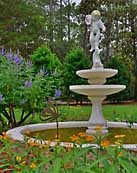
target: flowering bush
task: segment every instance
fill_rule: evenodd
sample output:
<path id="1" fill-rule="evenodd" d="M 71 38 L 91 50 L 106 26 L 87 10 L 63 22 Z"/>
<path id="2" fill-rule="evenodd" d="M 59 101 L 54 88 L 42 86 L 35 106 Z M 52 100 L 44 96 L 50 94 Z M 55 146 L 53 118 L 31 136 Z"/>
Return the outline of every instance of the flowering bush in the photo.
<path id="1" fill-rule="evenodd" d="M 39 112 L 45 105 L 46 103 L 47 97 L 52 95 L 53 96 L 55 92 L 55 88 L 54 83 L 55 77 L 51 76 L 48 75 L 46 70 L 44 68 L 40 69 L 38 73 L 34 73 L 32 64 L 30 61 L 26 61 L 21 57 L 20 57 L 18 53 L 14 54 L 11 51 L 7 53 L 3 50 L 2 51 L 0 57 L 0 112 L 0 121 L 3 127 L 7 124 L 5 123 L 8 122 L 8 127 L 13 127 L 21 125 L 24 121 L 29 118 L 29 122 L 34 116 L 35 112 Z"/>

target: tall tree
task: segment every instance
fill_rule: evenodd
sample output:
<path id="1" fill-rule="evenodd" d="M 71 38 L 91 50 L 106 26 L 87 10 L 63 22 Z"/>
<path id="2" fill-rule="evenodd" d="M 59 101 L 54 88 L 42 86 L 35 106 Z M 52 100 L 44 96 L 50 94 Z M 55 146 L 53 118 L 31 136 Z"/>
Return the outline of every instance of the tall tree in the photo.
<path id="1" fill-rule="evenodd" d="M 25 0 L 1 0 L 0 3 L 0 12 L 1 10 L 0 17 L 0 45 L 2 45 L 6 48 L 20 49 L 25 55 L 30 53 L 32 50 L 43 42 L 43 28 L 44 30 L 43 23 L 43 17 L 41 12 L 37 6 L 35 6 L 33 0 L 32 2 Z"/>

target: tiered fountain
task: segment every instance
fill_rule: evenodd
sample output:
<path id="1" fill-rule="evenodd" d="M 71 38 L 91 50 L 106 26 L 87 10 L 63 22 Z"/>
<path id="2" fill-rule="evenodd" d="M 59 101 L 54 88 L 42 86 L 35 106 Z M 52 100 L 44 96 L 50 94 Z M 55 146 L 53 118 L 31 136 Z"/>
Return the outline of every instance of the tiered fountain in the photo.
<path id="1" fill-rule="evenodd" d="M 76 74 L 81 77 L 84 78 L 88 79 L 88 81 L 89 85 L 78 85 L 70 86 L 70 90 L 72 90 L 72 91 L 80 94 L 87 95 L 88 97 L 92 102 L 92 111 L 91 116 L 88 123 L 88 128 L 86 132 L 89 134 L 93 134 L 96 133 L 95 127 L 98 125 L 102 126 L 103 132 L 104 133 L 108 133 L 106 120 L 104 118 L 102 112 L 102 102 L 106 97 L 108 95 L 116 93 L 126 88 L 125 85 L 104 85 L 105 81 L 106 83 L 106 78 L 112 77 L 118 73 L 118 70 L 114 69 L 110 69 L 104 68 L 102 63 L 101 62 L 99 54 L 100 54 L 101 50 L 98 48 L 99 44 L 100 32 L 100 28 L 104 31 L 105 31 L 105 27 L 103 23 L 99 18 L 100 18 L 100 12 L 96 10 L 94 10 L 91 15 L 87 15 L 85 20 L 87 25 L 88 25 L 90 31 L 90 35 L 91 53 L 93 50 L 93 65 L 91 69 L 81 70 L 77 71 Z"/>
<path id="2" fill-rule="evenodd" d="M 126 88 L 124 85 L 105 85 L 106 79 L 113 76 L 117 74 L 119 72 L 115 69 L 112 69 L 104 68 L 99 56 L 101 51 L 99 48 L 100 29 L 104 30 L 105 32 L 105 27 L 101 20 L 99 19 L 100 17 L 100 12 L 96 10 L 94 11 L 93 11 L 91 15 L 87 15 L 86 18 L 86 24 L 88 25 L 90 32 L 90 38 L 91 50 L 89 51 L 93 52 L 93 65 L 91 69 L 81 70 L 77 71 L 76 74 L 81 77 L 87 79 L 89 84 L 87 85 L 78 85 L 70 86 L 70 89 L 75 92 L 80 94 L 87 95 L 90 100 L 91 100 L 92 104 L 92 112 L 89 121 L 81 121 L 63 122 L 59 122 L 60 133 L 62 128 L 69 129 L 76 128 L 80 128 L 84 127 L 84 128 L 88 134 L 95 134 L 96 132 L 95 128 L 97 125 L 102 126 L 103 132 L 103 133 L 107 133 L 108 131 L 107 127 L 117 127 L 128 128 L 128 124 L 125 122 L 108 122 L 104 119 L 102 111 L 102 102 L 106 97 L 108 95 L 116 93 L 121 91 Z M 7 131 L 7 135 L 16 140 L 20 140 L 20 141 L 25 139 L 24 135 L 26 131 L 34 132 L 41 131 L 39 132 L 43 134 L 43 130 L 47 130 L 51 130 L 56 129 L 56 123 L 43 123 L 39 124 L 32 124 L 19 127 L 11 129 Z M 134 144 L 124 145 L 125 148 L 134 148 L 136 149 L 137 144 L 132 143 Z M 133 129 L 137 128 L 137 124 L 134 123 L 133 128 Z M 87 144 L 83 144 L 83 147 L 89 145 Z M 52 145 L 56 145 L 55 141 Z M 63 141 L 60 145 L 64 145 Z M 54 139 L 54 133 L 52 133 L 53 137 Z M 47 135 L 47 131 L 46 132 L 45 136 Z M 68 141 L 67 137 L 65 140 Z M 34 140 L 36 140 L 35 138 L 34 136 Z"/>

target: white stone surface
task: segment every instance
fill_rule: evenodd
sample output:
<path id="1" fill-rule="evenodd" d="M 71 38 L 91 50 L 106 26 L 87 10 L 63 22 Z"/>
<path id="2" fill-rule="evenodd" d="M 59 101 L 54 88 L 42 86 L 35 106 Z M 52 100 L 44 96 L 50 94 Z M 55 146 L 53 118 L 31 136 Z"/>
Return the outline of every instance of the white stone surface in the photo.
<path id="1" fill-rule="evenodd" d="M 126 85 L 72 85 L 74 86 L 70 86 L 70 90 L 72 90 L 74 92 L 81 94 L 86 95 L 90 97 L 95 96 L 93 97 L 98 96 L 104 96 L 112 94 L 119 92 L 127 87 L 124 86 Z"/>
<path id="2" fill-rule="evenodd" d="M 96 134 L 96 132 L 95 127 L 99 125 L 100 126 L 102 126 L 102 131 L 103 133 L 107 133 L 108 132 L 107 128 L 106 121 L 103 116 L 102 109 L 102 101 L 106 98 L 104 97 L 99 97 L 95 96 L 97 97 L 89 97 L 89 98 L 92 102 L 92 110 L 91 115 L 89 119 L 88 128 L 86 131 L 88 134 Z"/>
<path id="3" fill-rule="evenodd" d="M 104 79 L 112 77 L 118 73 L 118 70 L 114 69 L 109 69 L 105 68 L 101 69 L 102 68 L 95 68 L 97 69 L 92 69 L 78 70 L 76 73 L 77 75 L 83 78 L 89 79 L 93 79 L 91 80 L 96 79 Z M 90 84 L 95 84 L 93 83 L 92 83 Z"/>
<path id="4" fill-rule="evenodd" d="M 87 95 L 90 100 L 91 100 L 92 104 L 92 111 L 91 115 L 89 119 L 89 123 L 87 132 L 88 134 L 92 134 L 96 133 L 96 132 L 93 127 L 94 127 L 97 125 L 98 125 L 102 126 L 104 134 L 105 133 L 107 133 L 108 129 L 107 131 L 106 121 L 103 116 L 102 109 L 102 102 L 106 97 L 108 95 L 117 93 L 121 91 L 127 87 L 124 85 L 102 85 L 106 82 L 106 78 L 112 77 L 118 73 L 118 70 L 114 69 L 106 69 L 102 67 L 95 68 L 95 63 L 93 63 L 93 65 L 92 69 L 88 69 L 82 70 L 77 71 L 76 74 L 81 77 L 84 78 L 88 79 L 88 81 L 89 85 L 74 85 L 69 87 L 71 91 L 75 92 L 80 94 Z"/>

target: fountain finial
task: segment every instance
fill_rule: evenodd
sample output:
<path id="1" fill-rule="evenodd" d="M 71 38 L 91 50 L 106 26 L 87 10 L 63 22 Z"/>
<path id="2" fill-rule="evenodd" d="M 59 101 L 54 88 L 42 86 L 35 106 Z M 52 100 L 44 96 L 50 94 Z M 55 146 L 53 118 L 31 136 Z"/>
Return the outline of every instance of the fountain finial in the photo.
<path id="1" fill-rule="evenodd" d="M 99 50 L 99 45 L 100 35 L 101 29 L 104 33 L 106 29 L 103 22 L 101 21 L 100 16 L 101 16 L 99 11 L 98 10 L 94 10 L 90 15 L 86 15 L 85 20 L 86 24 L 88 28 L 88 31 L 90 31 L 89 41 L 91 46 L 90 52 L 94 51 L 93 56 L 93 67 L 91 68 L 96 68 L 101 67 L 102 69 L 103 65 L 101 62 L 99 54 L 100 54 L 101 50 L 100 48 Z"/>

